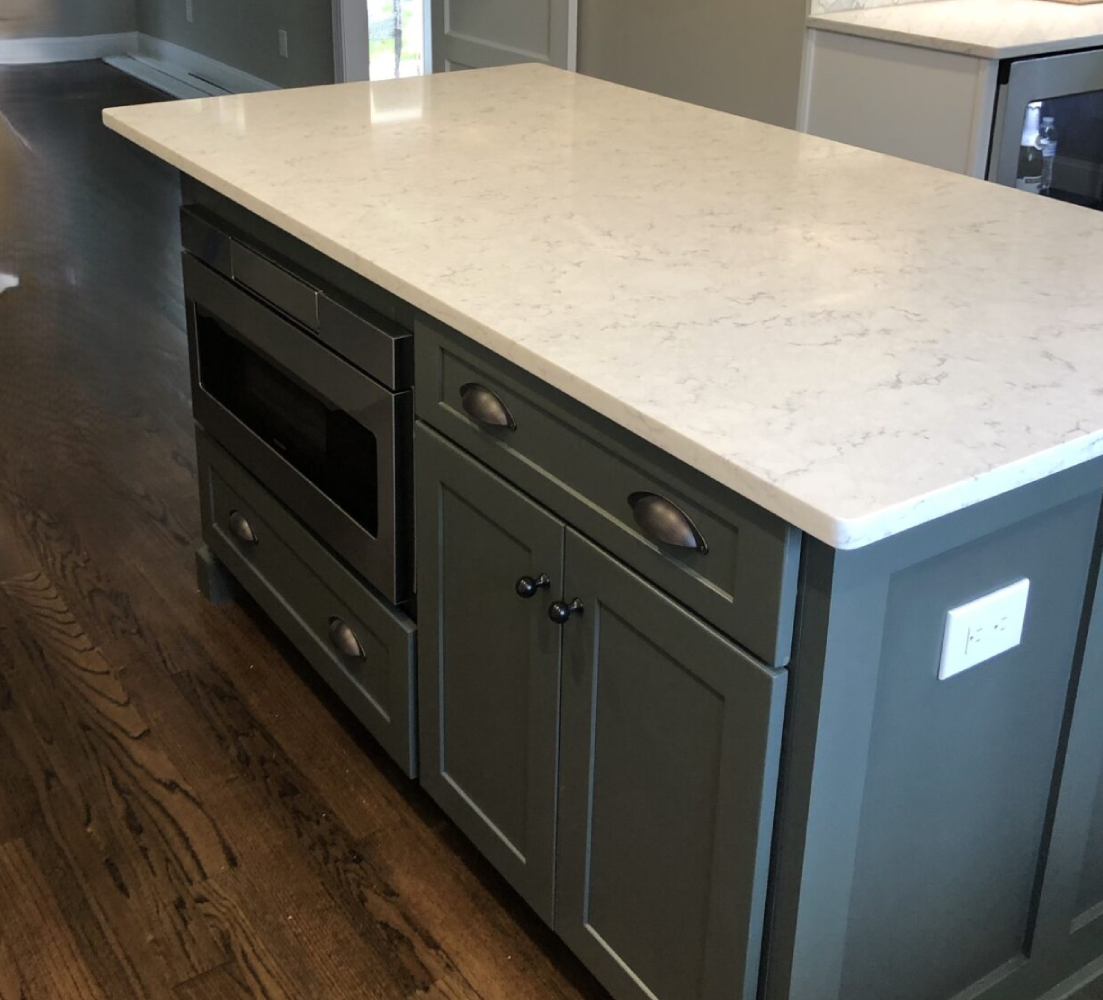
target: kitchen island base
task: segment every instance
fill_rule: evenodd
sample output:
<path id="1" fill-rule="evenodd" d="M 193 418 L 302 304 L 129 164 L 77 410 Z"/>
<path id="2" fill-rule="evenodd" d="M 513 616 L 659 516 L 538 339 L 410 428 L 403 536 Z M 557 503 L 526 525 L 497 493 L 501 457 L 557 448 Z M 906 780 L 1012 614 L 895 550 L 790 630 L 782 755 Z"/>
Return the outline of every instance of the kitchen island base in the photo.
<path id="1" fill-rule="evenodd" d="M 386 603 L 205 432 L 197 428 L 206 544 L 197 557 L 201 589 L 217 602 L 247 589 L 395 757 L 619 1000 L 1049 1000 L 1091 973 L 1103 950 L 1103 656 L 1098 533 L 1103 466 L 1096 460 L 855 551 L 835 550 L 715 483 L 430 317 L 415 314 L 418 588 L 419 624 Z M 946 612 L 1024 578 L 1031 582 L 1021 643 L 943 682 L 938 676 Z M 342 653 L 336 621 L 351 628 L 360 649 Z M 666 517 L 661 524 L 636 511 L 643 496 Z M 650 537 L 674 523 L 686 536 Z"/>

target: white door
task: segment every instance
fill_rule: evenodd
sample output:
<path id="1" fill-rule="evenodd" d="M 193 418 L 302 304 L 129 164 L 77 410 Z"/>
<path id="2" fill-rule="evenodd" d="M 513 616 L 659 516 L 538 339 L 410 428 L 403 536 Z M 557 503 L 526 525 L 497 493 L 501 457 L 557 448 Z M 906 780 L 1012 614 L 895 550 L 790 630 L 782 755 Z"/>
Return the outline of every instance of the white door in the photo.
<path id="1" fill-rule="evenodd" d="M 570 70 L 576 69 L 577 27 L 577 0 L 432 0 L 432 58 L 434 71 L 490 67 L 523 62 L 542 62 Z"/>

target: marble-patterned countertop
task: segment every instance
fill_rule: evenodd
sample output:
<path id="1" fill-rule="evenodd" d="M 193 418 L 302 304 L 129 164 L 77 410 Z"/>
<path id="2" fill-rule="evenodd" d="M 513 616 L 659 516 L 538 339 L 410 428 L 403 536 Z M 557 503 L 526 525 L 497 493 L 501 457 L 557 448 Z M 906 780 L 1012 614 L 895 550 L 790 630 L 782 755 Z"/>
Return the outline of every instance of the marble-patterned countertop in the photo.
<path id="1" fill-rule="evenodd" d="M 807 25 L 817 29 L 883 39 L 921 47 L 939 49 L 992 59 L 1003 59 L 1103 45 L 1103 4 L 1074 5 L 1042 0 L 928 0 L 926 1 L 811 15 Z"/>
<path id="2" fill-rule="evenodd" d="M 712 477 L 837 548 L 860 547 L 1103 454 L 1103 214 L 856 148 L 531 64 L 397 81 L 254 94 L 108 110 L 106 124 L 165 160 Z"/>

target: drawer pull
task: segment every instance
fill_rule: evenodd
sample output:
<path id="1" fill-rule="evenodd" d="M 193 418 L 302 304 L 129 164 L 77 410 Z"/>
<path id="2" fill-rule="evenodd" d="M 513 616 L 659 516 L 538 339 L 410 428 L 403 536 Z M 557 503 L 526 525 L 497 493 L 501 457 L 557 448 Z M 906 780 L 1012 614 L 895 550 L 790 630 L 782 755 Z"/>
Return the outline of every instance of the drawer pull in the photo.
<path id="1" fill-rule="evenodd" d="M 516 430 L 516 424 L 512 415 L 500 398 L 488 388 L 477 383 L 465 383 L 460 389 L 462 407 L 472 419 L 481 424 L 494 427 L 502 427 L 512 430 Z"/>
<path id="2" fill-rule="evenodd" d="M 356 659 L 364 659 L 366 655 L 355 633 L 349 625 L 338 617 L 330 618 L 329 635 L 332 645 L 345 657 Z"/>
<path id="3" fill-rule="evenodd" d="M 654 542 L 695 550 L 703 554 L 708 552 L 708 545 L 694 523 L 682 509 L 666 498 L 650 492 L 636 492 L 629 495 L 628 501 L 632 508 L 635 519 L 644 534 Z"/>
<path id="4" fill-rule="evenodd" d="M 541 574 L 536 578 L 529 576 L 522 576 L 516 583 L 515 588 L 517 595 L 524 599 L 533 598 L 539 589 L 550 587 L 550 578 L 545 574 Z"/>
<path id="5" fill-rule="evenodd" d="M 548 615 L 551 621 L 556 624 L 562 626 L 568 621 L 572 614 L 581 614 L 584 610 L 583 605 L 580 599 L 576 598 L 569 603 L 562 601 L 557 601 L 552 603 L 548 609 Z"/>
<path id="6" fill-rule="evenodd" d="M 248 520 L 239 510 L 232 510 L 229 517 L 229 527 L 232 533 L 240 540 L 248 544 L 258 544 L 258 539 Z"/>

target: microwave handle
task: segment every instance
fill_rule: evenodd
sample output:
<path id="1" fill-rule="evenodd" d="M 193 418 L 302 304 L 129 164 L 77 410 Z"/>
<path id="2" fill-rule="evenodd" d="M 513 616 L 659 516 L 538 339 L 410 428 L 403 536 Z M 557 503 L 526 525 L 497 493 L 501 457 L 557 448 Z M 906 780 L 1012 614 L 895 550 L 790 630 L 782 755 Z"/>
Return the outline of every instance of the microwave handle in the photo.
<path id="1" fill-rule="evenodd" d="M 391 410 L 394 394 L 390 390 L 330 351 L 314 338 L 270 308 L 188 254 L 183 254 L 185 294 L 190 309 L 194 308 L 212 315 L 229 334 L 279 367 L 315 395 L 371 427 L 371 415 Z"/>

